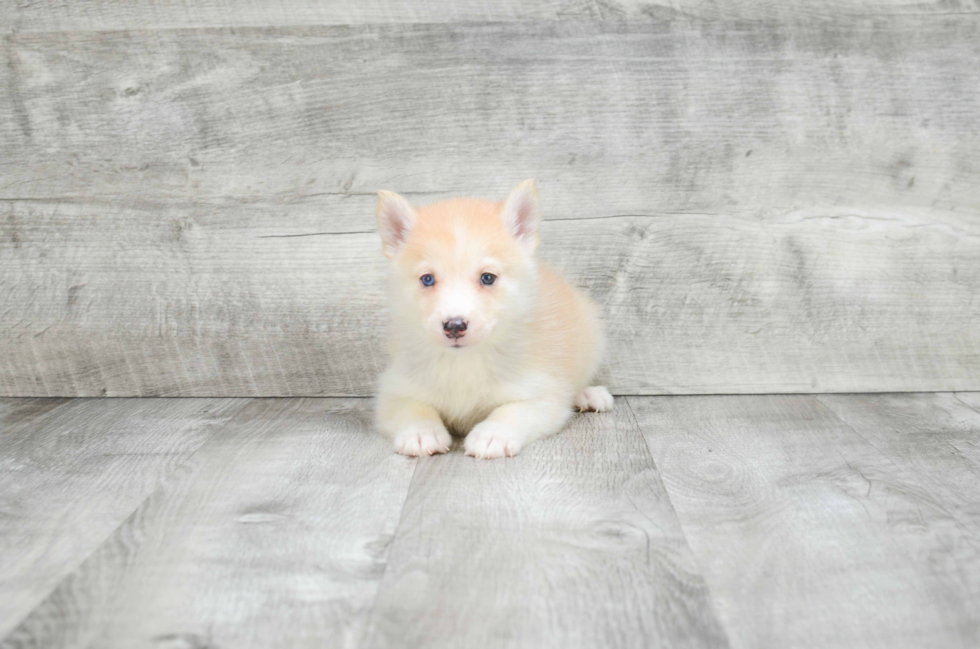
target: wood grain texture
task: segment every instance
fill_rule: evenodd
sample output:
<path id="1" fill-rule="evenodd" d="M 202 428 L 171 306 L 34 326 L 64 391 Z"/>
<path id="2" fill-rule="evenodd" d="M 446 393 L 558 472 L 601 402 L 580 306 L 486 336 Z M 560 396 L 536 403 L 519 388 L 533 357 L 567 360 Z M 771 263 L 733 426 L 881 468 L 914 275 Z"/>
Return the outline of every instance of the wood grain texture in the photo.
<path id="1" fill-rule="evenodd" d="M 47 417 L 54 416 L 51 414 L 71 402 L 67 399 L 27 398 L 0 398 L 0 431 L 4 431 L 0 436 L 0 453 L 2 453 L 5 445 L 13 443 L 14 435 L 12 431 L 33 425 Z"/>
<path id="2" fill-rule="evenodd" d="M 923 212 L 874 216 L 760 215 L 660 215 L 545 222 L 541 255 L 597 299 L 605 316 L 610 343 L 604 382 L 617 393 L 779 392 L 866 391 L 977 387 L 980 354 L 980 221 L 964 216 Z M 376 233 L 367 232 L 330 236 L 266 237 L 278 216 L 237 224 L 208 211 L 195 221 L 158 222 L 136 209 L 105 213 L 75 206 L 58 208 L 62 216 L 48 220 L 26 209 L 20 240 L 2 271 L 9 279 L 0 325 L 0 393 L 38 395 L 369 395 L 385 359 L 384 261 Z M 107 245 L 102 229 L 89 225 L 99 217 L 115 238 Z"/>
<path id="3" fill-rule="evenodd" d="M 538 176 L 549 221 L 544 230 L 545 256 L 602 301 L 612 341 L 606 382 L 619 393 L 977 390 L 980 362 L 980 267 L 980 171 L 974 163 L 980 110 L 980 18 L 889 18 L 826 23 L 732 22 L 575 22 L 373 26 L 10 35 L 1 44 L 7 65 L 0 70 L 0 243 L 0 395 L 369 395 L 383 360 L 382 260 L 372 223 L 374 192 L 381 186 L 426 201 L 457 193 L 500 196 L 523 177 Z"/>
<path id="4" fill-rule="evenodd" d="M 976 647 L 980 635 L 980 466 L 975 455 L 980 424 L 980 393 L 947 394 L 683 397 L 629 397 L 608 414 L 576 416 L 565 431 L 506 461 L 478 462 L 459 453 L 417 461 L 397 456 L 370 429 L 368 400 L 308 399 L 233 401 L 0 399 L 0 648 L 357 647 L 753 647 Z M 108 520 L 106 512 L 155 481 L 160 485 L 127 519 Z M 8 611 L 40 592 L 46 597 L 8 636 Z M 62 550 L 74 557 L 56 588 L 40 588 Z M 193 451 L 205 427 L 221 427 Z M 116 528 L 94 539 L 99 526 Z"/>
<path id="5" fill-rule="evenodd" d="M 955 394 L 955 397 L 978 412 L 980 412 L 980 392 L 961 392 Z"/>
<path id="6" fill-rule="evenodd" d="M 936 489 L 941 464 L 924 467 L 928 476 L 896 464 L 811 396 L 746 396 L 736 397 L 629 398 L 734 647 L 976 647 L 979 637 L 976 584 L 980 569 L 975 522 L 960 509 L 943 506 L 947 492 Z M 959 503 L 971 498 L 960 494 Z"/>
<path id="7" fill-rule="evenodd" d="M 953 208 L 975 214 L 980 210 L 972 153 L 980 139 L 973 126 L 980 102 L 972 89 L 979 85 L 980 17 L 955 19 L 901 18 L 815 23 L 677 21 L 651 24 L 608 22 L 507 23 L 484 25 L 405 25 L 92 33 L 12 34 L 3 40 L 1 150 L 4 163 L 0 198 L 106 200 L 129 205 L 163 200 L 200 204 L 211 199 L 281 200 L 390 191 L 501 196 L 526 176 L 537 177 L 549 198 L 546 213 L 567 218 L 633 213 L 810 208 Z"/>
<path id="8" fill-rule="evenodd" d="M 174 0 L 141 0 L 122 3 L 109 0 L 77 0 L 67 3 L 43 1 L 29 3 L 4 0 L 0 5 L 7 26 L 16 31 L 57 31 L 225 27 L 384 23 L 440 23 L 527 20 L 657 20 L 684 17 L 739 19 L 760 19 L 777 18 L 823 20 L 845 17 L 930 16 L 968 16 L 980 11 L 976 0 L 823 0 L 819 2 L 762 0 L 500 0 L 493 2 L 473 0 L 361 0 L 357 2 L 302 0 L 259 2 L 248 0 L 202 0 L 191 3 Z"/>
<path id="9" fill-rule="evenodd" d="M 238 400 L 77 400 L 63 405 L 52 401 L 46 404 L 24 403 L 18 409 L 21 418 L 0 431 L 0 638 L 10 631 L 104 540 L 167 477 L 243 404 Z M 34 409 L 39 405 L 47 410 L 41 416 Z"/>
<path id="10" fill-rule="evenodd" d="M 945 605 L 957 614 L 958 626 L 956 630 L 966 646 L 980 644 L 980 414 L 952 394 L 903 395 L 820 395 L 819 400 L 906 473 L 927 492 L 922 504 L 924 515 L 901 522 L 911 528 L 922 527 L 925 520 L 939 520 L 940 524 L 929 523 L 929 529 L 935 528 L 942 543 L 921 556 L 922 561 L 936 567 L 935 572 L 953 584 Z M 978 394 L 964 395 L 967 403 Z"/>
<path id="11" fill-rule="evenodd" d="M 393 454 L 387 442 L 369 430 L 369 400 L 253 400 L 132 514 L 107 542 L 62 583 L 0 646 L 5 647 L 123 647 L 128 649 L 170 647 L 351 647 L 359 636 L 385 566 L 385 557 L 414 469 L 415 461 Z"/>
<path id="12" fill-rule="evenodd" d="M 419 461 L 366 635 L 365 647 L 724 647 L 728 646 L 649 452 L 624 403 L 609 414 L 577 416 L 560 435 L 532 444 L 517 457 L 506 461 L 478 461 L 459 452 Z"/>
<path id="13" fill-rule="evenodd" d="M 943 503 L 961 502 L 972 514 L 975 524 L 980 532 L 980 414 L 969 404 L 978 397 L 978 393 L 963 393 L 959 395 L 939 393 L 940 394 L 822 395 L 818 399 L 896 464 L 917 475 L 926 476 L 941 483 L 950 481 L 941 494 Z"/>

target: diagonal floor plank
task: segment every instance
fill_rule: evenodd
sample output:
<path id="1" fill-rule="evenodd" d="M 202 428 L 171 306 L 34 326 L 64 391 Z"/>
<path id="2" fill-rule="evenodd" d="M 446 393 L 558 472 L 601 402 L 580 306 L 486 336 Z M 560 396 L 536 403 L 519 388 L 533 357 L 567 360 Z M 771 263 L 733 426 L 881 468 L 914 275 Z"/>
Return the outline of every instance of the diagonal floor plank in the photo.
<path id="1" fill-rule="evenodd" d="M 244 400 L 226 399 L 143 400 L 139 399 L 31 400 L 7 401 L 2 418 L 5 425 L 0 431 L 0 638 L 8 632 L 90 553 L 97 548 L 144 499 L 242 405 Z"/>
<path id="2" fill-rule="evenodd" d="M 475 649 L 495 647 L 727 647 L 727 642 L 653 462 L 624 401 L 612 413 L 577 416 L 563 433 L 528 446 L 518 457 L 502 461 L 478 461 L 457 452 L 420 461 L 398 529 L 366 637 L 365 647 L 465 647 Z"/>
<path id="3" fill-rule="evenodd" d="M 918 394 L 870 394 L 820 395 L 816 398 L 852 427 L 894 463 L 907 470 L 932 488 L 944 505 L 958 505 L 973 511 L 975 525 L 980 525 L 980 412 L 970 406 L 969 396 L 946 393 L 922 393 Z"/>
<path id="4" fill-rule="evenodd" d="M 957 631 L 965 646 L 980 646 L 980 453 L 980 414 L 949 393 L 923 394 L 822 395 L 817 398 L 896 465 L 905 471 L 913 483 L 922 487 L 921 506 L 915 518 L 895 521 L 896 525 L 930 532 L 940 543 L 923 548 L 922 561 L 932 567 L 935 577 L 943 583 L 934 593 L 949 610 L 956 613 Z"/>
<path id="5" fill-rule="evenodd" d="M 66 406 L 70 403 L 70 399 L 60 398 L 0 398 L 0 455 L 6 446 L 13 443 L 13 439 L 18 439 L 22 431 L 31 431 L 46 417 L 52 416 L 58 409 Z"/>
<path id="6" fill-rule="evenodd" d="M 974 409 L 980 409 L 980 391 L 974 391 L 972 392 L 961 392 L 953 393 L 956 397 Z"/>
<path id="7" fill-rule="evenodd" d="M 977 463 L 980 464 L 980 434 L 975 433 L 972 435 L 968 435 L 965 439 L 957 440 L 957 448 L 962 452 L 966 454 Z M 959 392 L 954 395 L 958 400 L 972 408 L 976 412 L 980 413 L 980 392 Z"/>
<path id="8" fill-rule="evenodd" d="M 979 639 L 975 613 L 968 612 L 978 565 L 975 559 L 954 552 L 973 531 L 961 526 L 957 516 L 938 505 L 933 482 L 892 462 L 812 396 L 762 396 L 731 397 L 629 398 L 638 419 L 734 647 L 752 649 L 770 647 L 976 647 Z"/>
<path id="9" fill-rule="evenodd" d="M 89 647 L 134 649 L 144 647 L 351 647 L 359 635 L 383 570 L 387 548 L 407 491 L 416 462 L 393 454 L 385 441 L 370 431 L 370 401 L 326 399 L 254 399 L 228 425 L 206 443 L 87 560 L 54 591 L 0 647 Z"/>

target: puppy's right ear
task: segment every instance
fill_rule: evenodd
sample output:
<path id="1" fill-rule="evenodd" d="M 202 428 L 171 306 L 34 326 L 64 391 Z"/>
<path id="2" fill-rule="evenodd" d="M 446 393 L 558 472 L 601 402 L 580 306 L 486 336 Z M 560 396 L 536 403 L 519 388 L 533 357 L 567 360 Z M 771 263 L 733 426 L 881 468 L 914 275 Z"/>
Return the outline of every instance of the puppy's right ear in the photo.
<path id="1" fill-rule="evenodd" d="M 393 258 L 408 238 L 416 222 L 417 215 L 414 209 L 407 200 L 398 194 L 382 190 L 378 192 L 377 219 L 377 227 L 383 243 L 384 254 L 389 258 Z"/>

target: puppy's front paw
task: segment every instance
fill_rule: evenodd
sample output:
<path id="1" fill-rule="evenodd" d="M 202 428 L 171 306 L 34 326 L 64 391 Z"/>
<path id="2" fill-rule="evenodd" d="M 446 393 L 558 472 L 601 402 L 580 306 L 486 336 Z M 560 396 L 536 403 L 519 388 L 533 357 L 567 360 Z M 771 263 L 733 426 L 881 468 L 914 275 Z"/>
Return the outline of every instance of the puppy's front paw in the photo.
<path id="1" fill-rule="evenodd" d="M 412 423 L 403 429 L 395 436 L 394 443 L 396 452 L 403 455 L 415 457 L 422 455 L 432 455 L 448 452 L 452 442 L 452 438 L 442 423 L 427 421 Z"/>
<path id="2" fill-rule="evenodd" d="M 491 459 L 505 457 L 512 457 L 520 451 L 524 440 L 523 436 L 507 425 L 491 421 L 484 421 L 474 427 L 465 439 L 464 446 L 467 455 L 483 459 Z"/>
<path id="3" fill-rule="evenodd" d="M 613 397 L 604 386 L 592 386 L 586 388 L 579 393 L 575 400 L 575 406 L 580 411 L 589 411 L 604 412 L 612 410 L 614 401 Z"/>

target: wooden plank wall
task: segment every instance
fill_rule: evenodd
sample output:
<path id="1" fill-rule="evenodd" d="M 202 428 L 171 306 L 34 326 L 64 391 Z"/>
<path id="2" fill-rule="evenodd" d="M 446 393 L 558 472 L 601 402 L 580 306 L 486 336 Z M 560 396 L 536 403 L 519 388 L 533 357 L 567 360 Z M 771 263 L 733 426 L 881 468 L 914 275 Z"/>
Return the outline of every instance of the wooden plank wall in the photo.
<path id="1" fill-rule="evenodd" d="M 980 12 L 979 0 L 765 0 L 497 0 L 490 2 L 482 0 L 361 0 L 354 2 L 339 0 L 198 0 L 194 2 L 183 0 L 79 0 L 64 3 L 3 1 L 9 23 L 16 31 L 98 31 L 126 29 L 320 25 L 380 23 L 420 23 L 493 22 L 527 20 L 619 20 L 650 21 L 689 17 L 711 19 L 790 19 L 821 20 L 857 17 L 919 16 L 972 16 Z"/>
<path id="2" fill-rule="evenodd" d="M 775 3 L 502 2 L 351 3 L 210 2 L 1 3 L 0 81 L 0 394 L 15 396 L 140 395 L 369 395 L 384 360 L 384 262 L 373 226 L 374 193 L 384 187 L 423 202 L 458 194 L 501 196 L 525 176 L 538 178 L 545 209 L 542 255 L 600 301 L 608 322 L 611 352 L 602 379 L 619 394 L 978 390 L 980 376 L 980 18 L 976 2 L 907 4 L 878 2 Z"/>

